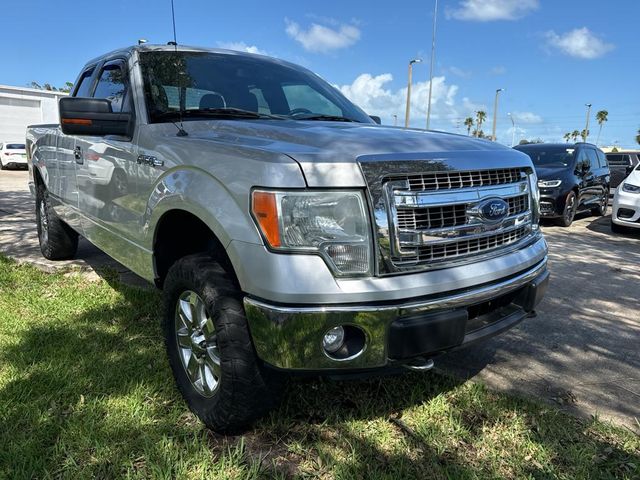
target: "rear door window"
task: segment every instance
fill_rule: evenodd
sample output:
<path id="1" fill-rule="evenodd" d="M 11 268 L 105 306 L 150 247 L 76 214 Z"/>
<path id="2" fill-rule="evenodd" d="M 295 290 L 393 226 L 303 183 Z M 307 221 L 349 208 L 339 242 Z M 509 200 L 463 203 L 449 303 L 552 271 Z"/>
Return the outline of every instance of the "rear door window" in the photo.
<path id="1" fill-rule="evenodd" d="M 596 150 L 599 166 L 601 168 L 608 168 L 607 158 L 603 152 L 599 150 Z"/>
<path id="2" fill-rule="evenodd" d="M 102 98 L 111 101 L 112 111 L 115 112 L 128 111 L 125 105 L 124 100 L 126 92 L 126 84 L 122 61 L 107 62 L 103 67 L 93 95 L 94 98 Z"/>
<path id="3" fill-rule="evenodd" d="M 591 148 L 587 148 L 586 151 L 591 170 L 594 170 L 599 168 L 599 163 L 596 152 L 595 150 Z"/>

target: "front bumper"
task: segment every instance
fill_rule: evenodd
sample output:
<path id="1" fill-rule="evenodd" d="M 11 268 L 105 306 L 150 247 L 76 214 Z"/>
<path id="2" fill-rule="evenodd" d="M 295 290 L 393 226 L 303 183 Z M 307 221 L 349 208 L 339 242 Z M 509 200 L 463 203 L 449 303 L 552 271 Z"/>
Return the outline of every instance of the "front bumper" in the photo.
<path id="1" fill-rule="evenodd" d="M 244 302 L 251 333 L 258 356 L 269 365 L 281 369 L 305 371 L 343 371 L 380 368 L 408 362 L 418 356 L 432 356 L 497 334 L 512 327 L 531 314 L 544 295 L 549 280 L 546 257 L 540 263 L 508 278 L 469 289 L 397 303 L 358 305 L 304 306 L 285 306 L 269 304 L 251 297 L 246 297 Z M 344 360 L 338 360 L 325 353 L 322 344 L 323 335 L 330 329 L 337 326 L 351 326 L 364 333 L 365 343 L 361 352 Z"/>
<path id="2" fill-rule="evenodd" d="M 617 191 L 614 198 L 612 210 L 612 221 L 619 225 L 631 227 L 640 228 L 640 194 L 626 192 L 620 187 Z"/>
<path id="3" fill-rule="evenodd" d="M 561 192 L 559 187 L 555 188 L 540 188 L 540 215 L 544 218 L 554 218 L 562 216 L 565 208 L 567 196 L 569 192 Z"/>

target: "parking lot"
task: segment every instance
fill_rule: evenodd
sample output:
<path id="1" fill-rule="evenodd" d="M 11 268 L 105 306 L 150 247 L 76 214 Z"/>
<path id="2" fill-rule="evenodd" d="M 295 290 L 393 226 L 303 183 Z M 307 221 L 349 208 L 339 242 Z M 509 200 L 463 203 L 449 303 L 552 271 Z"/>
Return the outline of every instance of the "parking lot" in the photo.
<path id="1" fill-rule="evenodd" d="M 509 332 L 484 343 L 439 358 L 435 365 L 442 370 L 466 377 L 479 378 L 491 388 L 526 396 L 534 396 L 581 415 L 597 415 L 638 431 L 640 415 L 640 355 L 638 347 L 640 336 L 640 316 L 637 309 L 640 286 L 640 234 L 619 235 L 610 233 L 608 216 L 603 218 L 581 216 L 567 229 L 550 225 L 543 226 L 550 250 L 551 283 L 537 318 L 529 319 Z M 22 262 L 33 263 L 46 270 L 73 267 L 82 268 L 89 277 L 97 275 L 106 268 L 117 271 L 124 282 L 144 284 L 139 278 L 83 240 L 75 261 L 56 263 L 45 261 L 39 253 L 35 231 L 33 205 L 28 191 L 26 171 L 0 171 L 0 252 Z"/>

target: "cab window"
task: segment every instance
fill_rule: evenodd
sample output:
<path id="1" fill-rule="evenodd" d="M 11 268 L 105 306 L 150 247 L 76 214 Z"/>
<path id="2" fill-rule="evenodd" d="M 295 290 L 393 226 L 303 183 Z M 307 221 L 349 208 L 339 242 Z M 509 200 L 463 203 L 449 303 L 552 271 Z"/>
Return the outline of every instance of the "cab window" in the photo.
<path id="1" fill-rule="evenodd" d="M 90 97 L 91 79 L 93 72 L 93 68 L 83 72 L 83 73 L 77 83 L 73 96 L 76 97 Z"/>
<path id="2" fill-rule="evenodd" d="M 94 98 L 102 98 L 110 100 L 113 112 L 129 111 L 124 100 L 126 92 L 126 85 L 122 62 L 118 61 L 105 64 L 102 69 L 100 76 L 93 95 Z"/>

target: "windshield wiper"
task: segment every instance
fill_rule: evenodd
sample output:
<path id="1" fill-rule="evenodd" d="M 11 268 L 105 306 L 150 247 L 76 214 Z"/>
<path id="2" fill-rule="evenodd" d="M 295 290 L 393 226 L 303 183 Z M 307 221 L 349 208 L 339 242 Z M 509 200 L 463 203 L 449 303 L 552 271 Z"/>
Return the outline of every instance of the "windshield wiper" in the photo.
<path id="1" fill-rule="evenodd" d="M 314 113 L 307 114 L 299 114 L 292 117 L 296 120 L 311 120 L 330 121 L 353 122 L 359 123 L 357 121 L 350 118 L 345 117 L 336 115 L 318 114 Z"/>
<path id="2" fill-rule="evenodd" d="M 161 119 L 175 119 L 199 117 L 234 118 L 257 119 L 262 119 L 266 118 L 273 119 L 283 119 L 282 117 L 273 115 L 259 113 L 252 111 L 229 107 L 223 108 L 213 108 L 178 110 L 173 110 L 154 114 L 154 117 Z"/>

